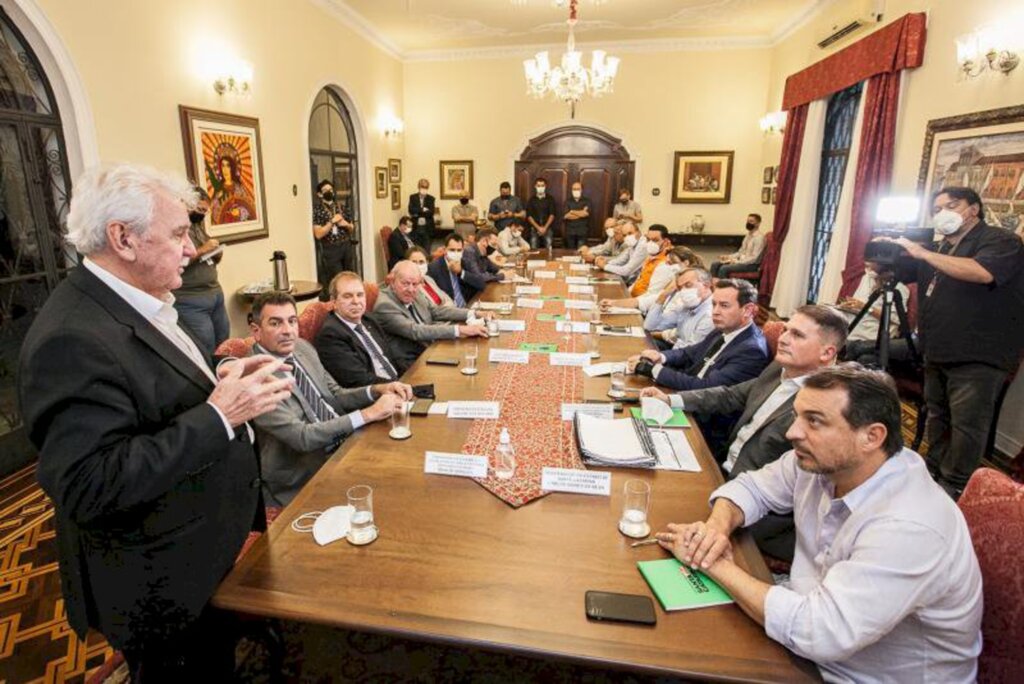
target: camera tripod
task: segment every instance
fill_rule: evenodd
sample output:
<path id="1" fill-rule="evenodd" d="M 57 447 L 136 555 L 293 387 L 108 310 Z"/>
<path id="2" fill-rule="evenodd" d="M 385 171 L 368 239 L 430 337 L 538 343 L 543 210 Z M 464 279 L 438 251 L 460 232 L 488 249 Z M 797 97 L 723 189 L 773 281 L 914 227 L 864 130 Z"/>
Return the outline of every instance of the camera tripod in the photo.
<path id="1" fill-rule="evenodd" d="M 895 308 L 899 322 L 899 338 L 906 340 L 911 360 L 915 365 L 920 363 L 920 358 L 913 341 L 906 308 L 901 294 L 896 288 L 896 281 L 894 277 L 890 276 L 880 281 L 880 285 L 869 297 L 867 301 L 851 322 L 848 329 L 852 332 L 866 315 L 870 315 L 870 310 L 881 296 L 883 300 L 875 348 L 878 352 L 878 359 L 879 367 L 887 370 L 889 365 L 890 345 L 890 326 L 892 309 Z"/>

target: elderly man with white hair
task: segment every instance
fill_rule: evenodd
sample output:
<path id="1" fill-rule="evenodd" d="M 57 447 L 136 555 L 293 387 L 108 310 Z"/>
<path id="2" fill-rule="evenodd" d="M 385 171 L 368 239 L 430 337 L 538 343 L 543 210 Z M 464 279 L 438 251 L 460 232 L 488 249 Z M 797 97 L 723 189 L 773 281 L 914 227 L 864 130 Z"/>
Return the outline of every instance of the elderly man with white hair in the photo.
<path id="1" fill-rule="evenodd" d="M 38 480 L 56 508 L 59 563 L 68 621 L 81 639 L 93 627 L 125 654 L 134 681 L 228 680 L 234 665 L 231 621 L 207 605 L 216 587 L 233 564 L 250 530 L 265 523 L 260 500 L 260 477 L 248 421 L 271 410 L 289 395 L 291 381 L 272 376 L 284 363 L 261 355 L 230 365 L 218 380 L 193 334 L 178 323 L 171 291 L 181 286 L 181 273 L 196 250 L 190 239 L 188 210 L 196 197 L 184 180 L 145 168 L 124 164 L 87 172 L 76 183 L 67 222 L 69 243 L 86 257 L 53 292 L 27 334 L 20 357 L 19 394 L 28 435 L 39 451 Z"/>
<path id="2" fill-rule="evenodd" d="M 388 285 L 381 289 L 372 315 L 388 335 L 398 363 L 410 366 L 433 340 L 463 337 L 487 337 L 486 327 L 474 318 L 471 310 L 454 306 L 434 304 L 421 290 L 422 276 L 418 266 L 407 260 L 402 260 L 391 271 Z"/>

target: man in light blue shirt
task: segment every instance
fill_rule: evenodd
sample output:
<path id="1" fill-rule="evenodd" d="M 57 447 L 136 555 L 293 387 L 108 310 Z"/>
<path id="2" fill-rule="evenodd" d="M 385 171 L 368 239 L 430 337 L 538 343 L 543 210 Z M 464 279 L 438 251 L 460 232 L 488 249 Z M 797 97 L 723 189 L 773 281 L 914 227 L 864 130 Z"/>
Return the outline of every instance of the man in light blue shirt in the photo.
<path id="1" fill-rule="evenodd" d="M 633 223 L 625 223 L 622 227 L 624 249 L 614 258 L 599 257 L 595 259 L 594 265 L 606 272 L 621 276 L 628 282 L 639 273 L 648 256 L 646 248 L 647 239 L 639 234 L 638 228 Z"/>
<path id="2" fill-rule="evenodd" d="M 956 505 L 930 477 L 921 456 L 901 445 L 899 401 L 891 377 L 853 364 L 844 364 L 809 375 L 795 400 L 796 419 L 787 434 L 795 449 L 760 470 L 743 473 L 711 494 L 712 512 L 706 522 L 670 526 L 657 539 L 684 564 L 701 570 L 725 588 L 747 614 L 765 627 L 766 634 L 796 653 L 817 663 L 827 681 L 859 682 L 880 681 L 974 682 L 981 648 L 982 584 L 980 571 L 965 520 Z M 769 512 L 793 512 L 797 531 L 796 551 L 789 582 L 776 587 L 758 580 L 734 563 L 729 536 L 737 528 L 753 524 Z"/>
<path id="3" fill-rule="evenodd" d="M 675 283 L 676 289 L 662 301 L 654 301 L 645 318 L 644 327 L 659 344 L 659 349 L 682 348 L 696 343 L 705 338 L 715 328 L 712 320 L 711 277 L 707 271 L 699 268 L 688 268 L 680 272 L 676 277 Z"/>

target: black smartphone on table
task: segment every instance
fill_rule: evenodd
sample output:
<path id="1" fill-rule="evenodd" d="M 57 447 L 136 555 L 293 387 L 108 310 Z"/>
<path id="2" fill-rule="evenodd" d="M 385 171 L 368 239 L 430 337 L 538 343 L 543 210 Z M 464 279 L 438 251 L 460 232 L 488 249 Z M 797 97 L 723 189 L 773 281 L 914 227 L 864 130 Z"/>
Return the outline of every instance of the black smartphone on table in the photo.
<path id="1" fill-rule="evenodd" d="M 656 615 L 653 603 L 650 597 L 641 595 L 633 595 L 590 590 L 585 595 L 586 614 L 589 619 L 601 621 L 627 622 L 648 625 L 656 625 Z"/>
<path id="2" fill-rule="evenodd" d="M 423 398 L 417 398 L 410 410 L 410 415 L 417 416 L 425 416 L 429 415 L 429 409 L 434 402 L 433 399 Z"/>
<path id="3" fill-rule="evenodd" d="M 412 392 L 414 397 L 422 399 L 436 399 L 434 384 L 423 384 L 412 386 Z"/>

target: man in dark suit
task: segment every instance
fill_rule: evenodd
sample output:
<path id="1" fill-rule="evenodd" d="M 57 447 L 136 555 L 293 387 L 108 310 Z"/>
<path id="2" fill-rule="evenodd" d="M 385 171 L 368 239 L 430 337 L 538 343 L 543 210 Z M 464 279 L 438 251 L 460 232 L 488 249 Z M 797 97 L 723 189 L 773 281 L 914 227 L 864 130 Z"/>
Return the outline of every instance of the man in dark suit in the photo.
<path id="1" fill-rule="evenodd" d="M 417 193 L 410 195 L 408 206 L 408 214 L 412 219 L 414 226 L 412 239 L 429 253 L 431 241 L 435 226 L 435 197 L 429 194 L 429 181 L 424 178 L 419 180 Z"/>
<path id="2" fill-rule="evenodd" d="M 466 271 L 480 278 L 485 283 L 505 280 L 505 274 L 495 260 L 500 259 L 503 264 L 504 258 L 497 252 L 498 242 L 498 235 L 492 228 L 482 228 L 476 232 L 474 243 L 464 243 L 462 264 Z"/>
<path id="3" fill-rule="evenodd" d="M 479 271 L 472 271 L 463 263 L 464 249 L 463 238 L 457 233 L 453 232 L 446 238 L 445 253 L 431 262 L 428 268 L 428 273 L 438 285 L 444 291 L 451 297 L 457 307 L 466 308 L 468 304 L 479 292 L 485 288 L 488 281 L 483 273 Z"/>
<path id="4" fill-rule="evenodd" d="M 335 309 L 325 320 L 314 340 L 314 345 L 324 368 L 341 387 L 361 387 L 378 383 L 385 383 L 397 380 L 408 367 L 394 354 L 387 336 L 372 317 L 366 314 L 366 298 L 364 285 L 361 276 L 352 272 L 342 272 L 333 279 L 329 288 Z"/>
<path id="5" fill-rule="evenodd" d="M 20 358 L 19 400 L 29 437 L 39 450 L 38 482 L 55 503 L 60 573 L 69 622 L 81 639 L 91 626 L 125 654 L 134 682 L 230 679 L 234 662 L 229 619 L 207 606 L 211 595 L 231 567 L 253 525 L 263 524 L 259 472 L 248 421 L 273 409 L 288 396 L 290 381 L 272 377 L 282 364 L 264 355 L 233 364 L 218 381 L 194 337 L 178 323 L 170 292 L 181 285 L 181 272 L 196 251 L 189 237 L 188 209 L 194 197 L 185 181 L 152 170 L 124 164 L 87 172 L 76 184 L 67 223 L 69 241 L 85 258 L 54 291 L 26 336 Z"/>
<path id="6" fill-rule="evenodd" d="M 640 396 L 651 396 L 693 413 L 703 430 L 717 418 L 728 417 L 729 432 L 725 439 L 709 440 L 709 446 L 730 479 L 748 470 L 756 470 L 776 460 L 793 447 L 785 435 L 794 421 L 793 400 L 808 376 L 821 368 L 833 365 L 845 342 L 847 331 L 845 319 L 829 308 L 817 305 L 804 305 L 796 311 L 780 336 L 776 358 L 757 378 L 732 386 L 722 386 L 668 395 L 655 388 L 645 388 Z M 792 516 L 769 514 L 750 529 L 762 551 L 782 560 L 791 561 L 794 553 L 795 534 Z M 705 430 L 706 438 L 713 433 Z"/>
<path id="7" fill-rule="evenodd" d="M 691 346 L 660 352 L 649 349 L 628 360 L 637 374 L 651 377 L 660 385 L 677 390 L 692 390 L 725 385 L 734 385 L 757 376 L 769 362 L 769 355 L 764 336 L 754 322 L 757 309 L 757 291 L 748 281 L 721 278 L 716 284 L 712 296 L 712 320 L 716 329 L 701 341 Z"/>
<path id="8" fill-rule="evenodd" d="M 472 317 L 470 310 L 453 306 L 435 304 L 421 291 L 422 276 L 417 266 L 409 261 L 401 261 L 391 272 L 389 285 L 381 289 L 373 313 L 374 317 L 387 334 L 396 359 L 400 363 L 411 365 L 432 341 L 442 339 L 456 339 L 460 337 L 487 337 L 486 326 Z M 491 314 L 487 312 L 483 316 L 489 318 Z"/>
<path id="9" fill-rule="evenodd" d="M 412 237 L 413 229 L 413 224 L 412 219 L 408 216 L 403 216 L 400 220 L 397 229 L 393 230 L 388 240 L 388 251 L 389 255 L 388 264 L 388 271 L 399 261 L 405 259 L 409 249 L 416 245 Z"/>

